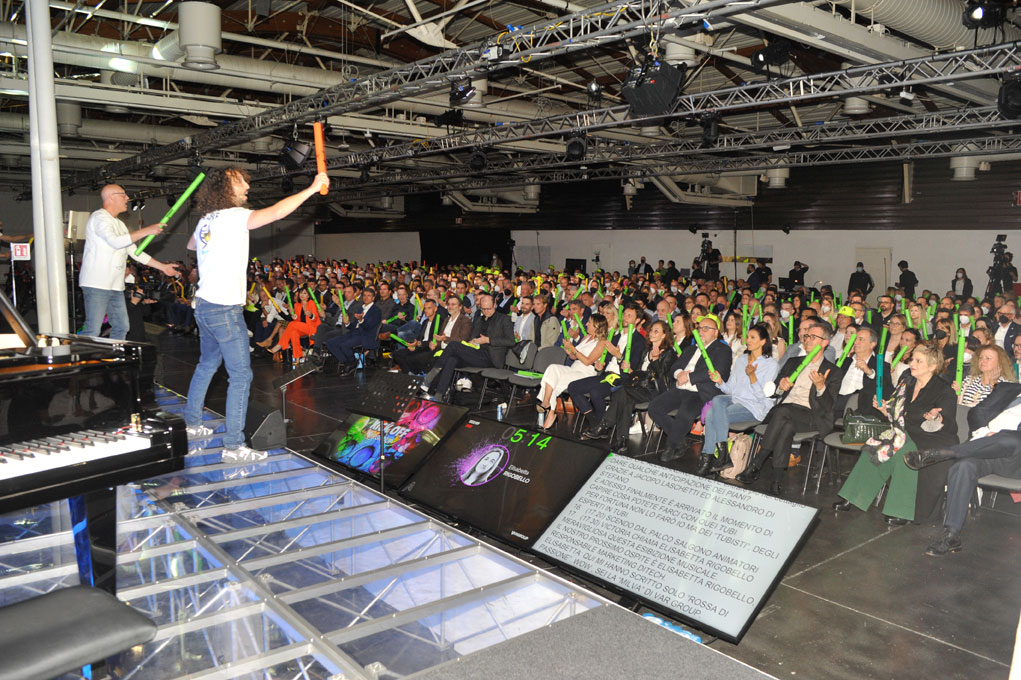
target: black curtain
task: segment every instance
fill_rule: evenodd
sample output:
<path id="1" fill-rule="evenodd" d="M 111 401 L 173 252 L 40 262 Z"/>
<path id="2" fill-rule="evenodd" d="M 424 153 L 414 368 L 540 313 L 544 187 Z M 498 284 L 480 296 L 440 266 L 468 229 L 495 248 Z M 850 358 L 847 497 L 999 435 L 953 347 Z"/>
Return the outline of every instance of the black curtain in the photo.
<path id="1" fill-rule="evenodd" d="M 510 229 L 499 228 L 481 229 L 464 229 L 434 228 L 419 232 L 422 260 L 430 265 L 437 264 L 469 264 L 489 267 L 494 253 L 501 259 L 503 269 L 510 269 L 511 265 Z"/>

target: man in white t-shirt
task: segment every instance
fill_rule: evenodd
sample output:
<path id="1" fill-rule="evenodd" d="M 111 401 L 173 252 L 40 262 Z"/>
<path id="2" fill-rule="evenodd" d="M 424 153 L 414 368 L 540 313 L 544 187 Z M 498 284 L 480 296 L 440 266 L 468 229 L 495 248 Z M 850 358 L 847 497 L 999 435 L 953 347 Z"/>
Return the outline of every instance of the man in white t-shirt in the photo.
<path id="1" fill-rule="evenodd" d="M 146 253 L 135 256 L 133 244 L 147 236 L 159 233 L 166 224 L 158 223 L 131 232 L 117 216 L 127 211 L 130 198 L 120 185 L 110 184 L 101 189 L 102 207 L 91 214 L 86 226 L 86 239 L 79 281 L 84 297 L 86 319 L 81 335 L 99 336 L 104 318 L 108 316 L 111 326 L 110 339 L 125 339 L 129 328 L 129 324 L 124 294 L 126 261 L 128 256 L 140 263 L 157 269 L 170 276 L 179 275 L 175 265 L 161 263 Z"/>
<path id="2" fill-rule="evenodd" d="M 309 198 L 330 183 L 327 173 L 318 174 L 309 187 L 267 208 L 256 210 L 245 208 L 249 186 L 247 173 L 238 168 L 212 169 L 198 190 L 197 205 L 201 217 L 187 247 L 198 252 L 199 284 L 196 294 L 195 319 L 200 332 L 201 356 L 190 384 L 187 404 L 184 414 L 189 438 L 209 438 L 213 430 L 202 424 L 202 412 L 207 389 L 221 362 L 225 364 L 229 378 L 225 413 L 224 458 L 265 457 L 244 446 L 244 428 L 251 378 L 248 335 L 243 313 L 246 297 L 246 276 L 249 257 L 249 232 L 288 216 Z"/>

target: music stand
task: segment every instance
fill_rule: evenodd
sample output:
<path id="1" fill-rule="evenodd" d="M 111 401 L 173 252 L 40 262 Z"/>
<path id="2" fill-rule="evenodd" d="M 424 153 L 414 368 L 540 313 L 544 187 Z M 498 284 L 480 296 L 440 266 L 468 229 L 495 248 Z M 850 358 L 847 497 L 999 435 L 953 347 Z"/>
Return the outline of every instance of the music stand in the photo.
<path id="1" fill-rule="evenodd" d="M 288 385 L 304 377 L 309 374 L 317 371 L 320 367 L 313 361 L 309 361 L 302 364 L 272 381 L 273 387 L 281 391 L 281 413 L 286 427 L 288 420 L 286 416 L 286 393 Z"/>

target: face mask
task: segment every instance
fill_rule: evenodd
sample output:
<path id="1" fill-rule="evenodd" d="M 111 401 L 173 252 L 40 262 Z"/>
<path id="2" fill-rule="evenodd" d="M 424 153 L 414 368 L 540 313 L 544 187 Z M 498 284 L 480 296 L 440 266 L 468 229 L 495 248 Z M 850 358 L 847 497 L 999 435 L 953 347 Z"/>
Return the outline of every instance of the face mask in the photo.
<path id="1" fill-rule="evenodd" d="M 933 339 L 940 340 L 946 338 L 947 336 L 946 332 L 942 330 L 937 330 L 933 332 Z"/>
<path id="2" fill-rule="evenodd" d="M 857 267 L 856 270 L 858 272 L 863 272 L 863 267 Z"/>
<path id="3" fill-rule="evenodd" d="M 899 302 L 900 301 L 903 299 L 903 296 L 899 294 L 895 294 L 895 300 Z"/>
<path id="4" fill-rule="evenodd" d="M 956 276 L 958 280 L 959 279 L 963 279 L 964 278 L 964 274 L 960 272 L 958 272 Z"/>
<path id="5" fill-rule="evenodd" d="M 981 308 L 983 315 L 988 315 L 991 309 L 987 306 L 983 305 Z"/>
<path id="6" fill-rule="evenodd" d="M 671 290 L 673 293 L 677 293 L 679 289 L 678 290 L 678 286 L 674 285 L 672 287 L 671 285 Z"/>
<path id="7" fill-rule="evenodd" d="M 763 288 L 760 288 L 760 292 L 764 294 L 766 292 L 766 288 L 765 287 L 761 287 Z"/>
<path id="8" fill-rule="evenodd" d="M 970 363 L 971 359 L 972 361 L 972 356 L 973 356 L 971 352 L 966 351 L 963 355 L 963 359 L 965 363 Z"/>
<path id="9" fill-rule="evenodd" d="M 134 276 L 128 273 L 125 277 L 125 283 L 128 284 L 134 284 L 136 280 Z"/>
<path id="10" fill-rule="evenodd" d="M 970 324 L 970 316 L 966 315 L 959 315 L 959 322 L 961 326 L 966 326 Z"/>
<path id="11" fill-rule="evenodd" d="M 831 306 L 827 305 L 822 305 L 821 309 L 823 313 L 830 313 L 832 310 Z"/>
<path id="12" fill-rule="evenodd" d="M 788 320 L 790 316 L 790 311 L 784 309 L 780 311 L 780 314 L 781 318 L 784 322 Z"/>
<path id="13" fill-rule="evenodd" d="M 1007 324 L 1009 321 L 1009 317 L 1002 314 L 998 316 L 998 320 L 1000 324 Z"/>
<path id="14" fill-rule="evenodd" d="M 729 284 L 727 288 L 728 292 L 733 292 L 736 288 L 734 284 Z"/>

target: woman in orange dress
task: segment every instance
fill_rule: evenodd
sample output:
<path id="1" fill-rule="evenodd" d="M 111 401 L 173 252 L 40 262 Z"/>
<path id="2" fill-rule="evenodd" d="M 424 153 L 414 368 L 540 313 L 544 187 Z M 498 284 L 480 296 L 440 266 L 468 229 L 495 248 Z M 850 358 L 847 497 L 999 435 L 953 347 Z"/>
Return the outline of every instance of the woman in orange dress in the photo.
<path id="1" fill-rule="evenodd" d="M 314 336 L 321 320 L 317 307 L 306 288 L 301 288 L 297 294 L 297 304 L 292 307 L 292 321 L 288 323 L 280 337 L 279 344 L 273 346 L 269 351 L 274 354 L 274 359 L 277 360 L 278 354 L 283 348 L 291 347 L 293 360 L 296 362 L 301 359 L 303 352 L 301 345 L 301 338 L 307 336 Z"/>

